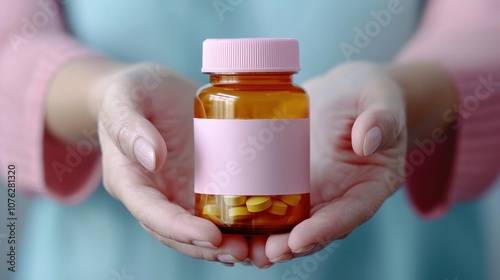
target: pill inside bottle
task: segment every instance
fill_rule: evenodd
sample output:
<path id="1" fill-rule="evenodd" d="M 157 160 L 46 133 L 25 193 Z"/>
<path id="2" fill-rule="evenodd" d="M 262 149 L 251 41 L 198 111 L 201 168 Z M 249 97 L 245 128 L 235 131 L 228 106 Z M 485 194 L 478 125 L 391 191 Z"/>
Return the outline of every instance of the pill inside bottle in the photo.
<path id="1" fill-rule="evenodd" d="M 299 72 L 298 43 L 295 39 L 250 38 L 246 39 L 207 39 L 203 45 L 203 61 L 202 72 L 210 74 L 210 83 L 199 90 L 194 102 L 195 176 L 195 214 L 211 221 L 225 233 L 255 235 L 287 232 L 300 222 L 309 217 L 310 207 L 309 149 L 309 109 L 307 93 L 293 82 L 293 74 Z"/>

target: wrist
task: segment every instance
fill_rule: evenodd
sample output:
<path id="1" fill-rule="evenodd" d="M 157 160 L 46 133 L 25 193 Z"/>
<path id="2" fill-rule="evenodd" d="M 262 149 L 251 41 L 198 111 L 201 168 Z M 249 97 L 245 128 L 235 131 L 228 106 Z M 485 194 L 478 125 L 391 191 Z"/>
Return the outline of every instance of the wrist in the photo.
<path id="1" fill-rule="evenodd" d="M 76 143 L 85 137 L 85 132 L 94 131 L 97 127 L 97 119 L 101 100 L 102 92 L 96 90 L 98 82 L 118 70 L 123 64 L 103 58 L 94 58 L 74 59 L 62 67 L 56 74 L 47 94 L 45 115 L 47 130 L 58 139 L 67 143 Z"/>

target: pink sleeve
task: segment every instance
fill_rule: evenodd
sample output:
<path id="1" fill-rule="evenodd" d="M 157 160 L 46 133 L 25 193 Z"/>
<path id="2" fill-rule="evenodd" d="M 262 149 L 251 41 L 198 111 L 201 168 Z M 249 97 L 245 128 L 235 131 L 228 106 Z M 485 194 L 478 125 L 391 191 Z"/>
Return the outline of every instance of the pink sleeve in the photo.
<path id="1" fill-rule="evenodd" d="M 426 160 L 420 165 L 415 161 L 417 150 L 410 151 L 407 156 L 407 185 L 409 195 L 418 212 L 428 218 L 435 218 L 444 215 L 455 202 L 472 199 L 485 192 L 498 175 L 500 168 L 500 0 L 436 0 L 428 2 L 421 27 L 414 38 L 398 57 L 397 61 L 432 60 L 437 61 L 448 70 L 455 82 L 459 94 L 457 103 L 452 110 L 458 112 L 458 117 L 453 115 L 451 111 L 443 113 L 443 120 L 455 123 L 446 133 L 448 140 L 441 144 L 435 143 L 436 147 L 435 151 L 428 154 Z"/>
<path id="2" fill-rule="evenodd" d="M 76 203 L 81 201 L 91 193 L 98 185 L 100 176 L 99 151 L 82 141 L 74 147 L 60 143 L 44 130 L 44 99 L 55 73 L 66 63 L 72 59 L 92 56 L 96 55 L 79 44 L 65 31 L 60 8 L 55 0 L 32 1 L 28 0 L 4 0 L 0 12 L 0 158 L 0 165 L 5 171 L 8 164 L 14 164 L 16 168 L 16 186 L 18 191 L 31 195 L 45 195 L 67 203 Z"/>

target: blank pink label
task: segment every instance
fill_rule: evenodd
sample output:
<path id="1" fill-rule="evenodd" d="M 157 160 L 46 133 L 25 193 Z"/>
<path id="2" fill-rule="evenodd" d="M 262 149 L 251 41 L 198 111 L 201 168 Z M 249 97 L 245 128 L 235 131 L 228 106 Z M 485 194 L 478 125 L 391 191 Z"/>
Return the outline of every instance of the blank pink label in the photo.
<path id="1" fill-rule="evenodd" d="M 194 118 L 195 157 L 195 179 L 194 184 L 196 193 L 224 195 L 272 195 L 310 193 L 309 154 L 309 119 L 269 119 L 239 120 L 217 119 L 204 119 Z"/>

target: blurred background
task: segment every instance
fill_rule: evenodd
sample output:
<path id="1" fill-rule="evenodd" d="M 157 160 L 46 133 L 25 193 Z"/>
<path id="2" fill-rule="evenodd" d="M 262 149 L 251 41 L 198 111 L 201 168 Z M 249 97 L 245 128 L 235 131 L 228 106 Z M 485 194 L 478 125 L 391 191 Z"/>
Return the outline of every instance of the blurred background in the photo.
<path id="1" fill-rule="evenodd" d="M 438 280 L 487 279 L 500 280 L 500 181 L 477 201 L 458 205 L 442 219 L 435 221 L 424 221 L 416 215 L 406 196 L 404 188 L 400 190 L 388 200 L 374 217 L 344 240 L 339 240 L 317 255 L 301 258 L 264 270 L 238 265 L 234 268 L 225 267 L 220 264 L 200 261 L 183 256 L 160 244 L 146 233 L 119 202 L 111 198 L 101 187 L 85 202 L 76 206 L 66 206 L 44 198 L 26 199 L 18 192 L 16 197 L 17 233 L 17 273 L 7 271 L 7 194 L 6 188 L 0 188 L 0 259 L 0 279 L 50 279 L 51 275 L 75 275 L 70 279 L 80 279 L 80 272 L 90 275 L 87 279 L 125 280 L 144 279 L 289 279 L 434 279 Z M 408 0 L 342 1 L 267 1 L 263 0 L 247 1 L 196 1 L 66 0 L 62 6 L 70 31 L 87 46 L 115 59 L 131 62 L 152 61 L 161 63 L 201 84 L 208 83 L 208 77 L 200 73 L 202 41 L 207 38 L 228 37 L 293 37 L 300 41 L 302 71 L 295 77 L 298 84 L 318 75 L 347 60 L 390 61 L 411 37 L 417 28 L 424 2 Z M 387 8 L 390 3 L 399 3 L 400 12 L 391 14 L 390 23 L 380 23 L 374 15 Z M 367 32 L 367 28 L 374 28 L 363 44 L 358 44 L 356 38 Z M 23 173 L 23 166 L 18 166 L 19 176 L 30 176 Z M 302 269 L 303 274 L 298 274 L 293 267 Z"/>

